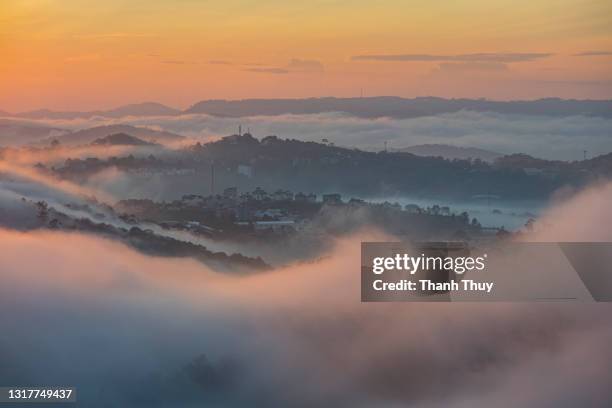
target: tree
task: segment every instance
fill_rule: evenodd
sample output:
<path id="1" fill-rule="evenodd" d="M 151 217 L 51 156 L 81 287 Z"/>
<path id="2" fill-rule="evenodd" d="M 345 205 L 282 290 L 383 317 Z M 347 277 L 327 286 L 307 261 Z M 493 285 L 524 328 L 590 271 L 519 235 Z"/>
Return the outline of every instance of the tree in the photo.
<path id="1" fill-rule="evenodd" d="M 532 232 L 534 229 L 535 224 L 536 220 L 533 218 L 529 218 L 524 225 L 527 231 Z"/>
<path id="2" fill-rule="evenodd" d="M 475 217 L 472 219 L 471 226 L 475 228 L 480 228 L 481 226 L 481 225 L 478 220 Z"/>
<path id="3" fill-rule="evenodd" d="M 36 205 L 37 211 L 37 217 L 42 223 L 46 223 L 46 222 L 48 218 L 48 204 L 44 201 L 39 201 L 34 205 Z"/>
<path id="4" fill-rule="evenodd" d="M 511 234 L 510 232 L 506 230 L 504 226 L 501 226 L 498 230 L 496 234 L 496 237 L 502 239 L 507 238 L 511 236 Z"/>

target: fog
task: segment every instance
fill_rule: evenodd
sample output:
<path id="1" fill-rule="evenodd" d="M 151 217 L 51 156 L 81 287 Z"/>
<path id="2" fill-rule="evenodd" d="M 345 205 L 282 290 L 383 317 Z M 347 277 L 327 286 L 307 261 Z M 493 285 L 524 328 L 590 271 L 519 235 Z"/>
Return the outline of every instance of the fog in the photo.
<path id="1" fill-rule="evenodd" d="M 459 214 L 463 212 L 467 212 L 471 218 L 475 218 L 480 222 L 483 227 L 503 227 L 508 230 L 516 230 L 522 228 L 529 219 L 536 218 L 548 203 L 544 201 L 527 200 L 517 201 L 511 201 L 492 198 L 473 199 L 462 201 L 443 199 L 428 199 L 420 197 L 398 196 L 399 197 L 369 198 L 366 201 L 377 202 L 396 202 L 404 206 L 410 204 L 415 204 L 422 208 L 426 208 L 435 205 L 444 206 L 448 206 L 453 213 Z"/>
<path id="2" fill-rule="evenodd" d="M 423 144 L 447 144 L 463 147 L 476 147 L 504 154 L 523 153 L 547 159 L 578 160 L 583 158 L 585 149 L 590 157 L 612 151 L 610 136 L 612 129 L 612 120 L 587 116 L 570 116 L 564 117 L 521 115 L 466 111 L 407 119 L 380 118 L 376 119 L 364 119 L 342 114 L 332 114 L 261 116 L 238 118 L 224 118 L 198 114 L 151 117 L 127 117 L 119 119 L 96 117 L 89 119 L 61 120 L 35 120 L 33 124 L 73 130 L 95 126 L 121 123 L 174 132 L 189 137 L 191 141 L 210 141 L 238 131 L 238 126 L 242 125 L 243 131 L 250 130 L 257 138 L 273 134 L 281 137 L 320 142 L 324 138 L 340 146 L 378 151 L 384 149 L 384 142 L 388 141 L 388 147 L 396 149 Z"/>
<path id="3" fill-rule="evenodd" d="M 0 230 L 3 255 L 0 259 L 0 361 L 0 384 L 66 384 L 79 386 L 78 399 L 89 406 L 151 407 L 199 406 L 204 403 L 228 406 L 372 406 L 470 407 L 475 406 L 605 406 L 611 404 L 609 389 L 612 355 L 612 320 L 608 304 L 475 304 L 444 304 L 416 303 L 364 304 L 359 301 L 360 242 L 394 240 L 391 236 L 367 228 L 334 242 L 316 259 L 282 267 L 266 273 L 240 277 L 217 273 L 192 260 L 148 257 L 115 242 L 76 233 Z M 612 240 L 607 213 L 612 186 L 596 186 L 546 212 L 536 238 L 549 239 L 562 231 L 564 240 Z"/>
<path id="4" fill-rule="evenodd" d="M 14 165 L 8 162 L 1 162 L 0 169 L 5 170 L 4 177 L 0 177 L 0 226 L 23 230 L 29 230 L 41 227 L 37 217 L 37 210 L 34 204 L 40 201 L 48 203 L 50 207 L 75 219 L 88 219 L 95 223 L 102 223 L 128 230 L 135 226 L 145 230 L 151 230 L 157 235 L 203 246 L 214 252 L 238 253 L 252 257 L 262 256 L 275 265 L 311 257 L 326 245 L 327 238 L 322 237 L 315 240 L 298 235 L 285 240 L 283 244 L 288 251 L 278 251 L 278 241 L 265 241 L 247 242 L 221 241 L 194 234 L 188 231 L 167 230 L 157 225 L 144 222 L 129 224 L 119 218 L 117 214 L 109 210 L 103 205 L 114 203 L 118 198 L 127 196 L 134 197 L 141 193 L 146 196 L 153 193 L 152 180 L 145 184 L 138 184 L 138 180 L 114 168 L 110 168 L 96 174 L 88 180 L 85 186 L 66 181 L 58 182 L 34 169 Z M 103 197 L 110 201 L 92 201 L 96 197 Z M 160 189 L 167 185 L 158 179 Z M 71 204 L 76 204 L 83 208 L 77 209 Z"/>
<path id="5" fill-rule="evenodd" d="M 277 405 L 354 404 L 472 406 L 502 400 L 510 406 L 552 404 L 544 392 L 561 389 L 557 403 L 571 401 L 567 406 L 605 402 L 611 353 L 607 345 L 612 338 L 608 307 L 600 305 L 506 305 L 360 304 L 358 292 L 358 241 L 382 237 L 368 232 L 337 243 L 327 258 L 312 264 L 292 267 L 249 278 L 235 278 L 218 275 L 190 261 L 158 260 L 138 255 L 117 244 L 74 234 L 40 233 L 22 234 L 4 231 L 0 238 L 9 255 L 2 258 L 1 321 L 6 329 L 0 340 L 3 359 L 9 362 L 0 372 L 2 383 L 58 383 L 79 385 L 79 397 L 91 406 L 156 406 L 184 406 L 197 400 L 220 401 L 238 405 L 255 404 Z M 184 367 L 204 353 L 211 363 L 192 370 Z M 584 367 L 579 377 L 571 368 Z M 36 258 L 26 256 L 34 251 Z"/>
<path id="6" fill-rule="evenodd" d="M 534 241 L 567 242 L 612 242 L 612 231 L 610 227 L 612 223 L 612 214 L 609 209 L 612 202 L 612 182 L 601 182 L 584 189 L 570 199 L 560 201 L 545 210 L 538 220 L 535 231 L 528 237 Z"/>
<path id="7" fill-rule="evenodd" d="M 35 185 L 37 189 L 43 186 L 49 195 L 54 195 L 54 193 L 61 193 L 65 195 L 79 197 L 96 197 L 107 202 L 114 202 L 114 197 L 99 189 L 94 189 L 56 178 L 35 169 L 31 167 L 13 163 L 6 160 L 0 160 L 0 175 L 3 176 L 0 182 L 5 182 L 6 179 L 10 183 L 16 181 L 23 186 L 28 186 Z"/>

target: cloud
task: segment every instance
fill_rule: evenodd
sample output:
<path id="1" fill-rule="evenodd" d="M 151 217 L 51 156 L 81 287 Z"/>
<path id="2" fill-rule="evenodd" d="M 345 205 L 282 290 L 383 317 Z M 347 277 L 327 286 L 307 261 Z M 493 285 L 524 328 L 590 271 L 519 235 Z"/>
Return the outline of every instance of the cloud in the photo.
<path id="1" fill-rule="evenodd" d="M 245 71 L 259 73 L 280 74 L 287 74 L 291 72 L 287 69 L 283 68 L 279 68 L 269 67 L 267 68 L 251 68 L 245 69 Z"/>
<path id="2" fill-rule="evenodd" d="M 582 158 L 585 148 L 591 156 L 612 152 L 609 135 L 612 131 L 612 120 L 597 117 L 581 116 L 558 117 L 552 116 L 516 115 L 485 112 L 462 111 L 452 113 L 406 119 L 381 118 L 375 119 L 363 119 L 337 113 L 302 115 L 256 116 L 239 119 L 244 127 L 250 127 L 257 138 L 273 134 L 280 137 L 320 142 L 324 137 L 339 146 L 377 151 L 382 149 L 384 141 L 389 142 L 389 148 L 402 148 L 422 144 L 448 144 L 461 147 L 476 147 L 506 154 L 521 152 L 538 157 L 550 159 L 576 160 Z M 150 127 L 184 135 L 203 142 L 216 139 L 235 132 L 237 118 L 212 117 L 202 113 L 167 117 L 134 117 L 113 119 L 97 118 L 71 120 L 37 120 L 29 123 L 69 129 L 77 129 L 110 124 L 125 124 Z"/>
<path id="3" fill-rule="evenodd" d="M 69 63 L 95 61 L 102 59 L 102 56 L 99 54 L 85 54 L 81 55 L 78 55 L 65 58 L 65 62 Z"/>
<path id="4" fill-rule="evenodd" d="M 612 224 L 612 214 L 606 210 L 612 200 L 612 183 L 598 184 L 585 189 L 547 210 L 538 221 L 537 232 L 529 236 L 530 240 L 548 242 L 612 242 L 612 232 L 608 226 Z M 575 220 L 574 222 L 566 220 Z"/>
<path id="5" fill-rule="evenodd" d="M 0 323 L 9 336 L 0 337 L 0 378 L 3 382 L 64 383 L 79 387 L 79 400 L 90 406 L 194 406 L 210 404 L 234 406 L 287 406 L 299 401 L 305 406 L 425 406 L 429 407 L 518 406 L 556 406 L 563 401 L 571 401 L 573 406 L 605 406 L 610 400 L 607 384 L 612 336 L 608 305 L 570 304 L 444 304 L 420 303 L 360 304 L 359 299 L 359 243 L 365 240 L 392 239 L 373 232 L 363 232 L 336 242 L 324 257 L 311 263 L 293 265 L 262 274 L 240 277 L 217 274 L 193 261 L 147 257 L 114 242 L 74 233 L 42 232 L 22 233 L 0 230 L 4 254 L 0 259 Z"/>
<path id="6" fill-rule="evenodd" d="M 323 72 L 324 70 L 323 64 L 319 61 L 315 60 L 309 60 L 292 58 L 287 67 L 290 70 L 301 72 Z"/>
<path id="7" fill-rule="evenodd" d="M 160 63 L 166 64 L 185 65 L 192 65 L 197 63 L 193 61 L 177 60 L 164 60 Z"/>
<path id="8" fill-rule="evenodd" d="M 114 39 L 137 38 L 154 38 L 158 35 L 143 33 L 139 33 L 117 32 L 111 33 L 104 33 L 82 34 L 74 35 L 75 38 L 86 39 Z"/>
<path id="9" fill-rule="evenodd" d="M 275 67 L 253 68 L 244 69 L 245 71 L 262 73 L 279 74 L 304 73 L 320 73 L 324 72 L 324 66 L 320 61 L 294 58 L 293 57 L 285 67 Z"/>
<path id="10" fill-rule="evenodd" d="M 105 192 L 91 188 L 87 186 L 83 186 L 64 180 L 60 180 L 27 166 L 23 166 L 18 164 L 12 163 L 6 160 L 0 160 L 0 172 L 29 182 L 35 184 L 46 187 L 49 190 L 61 192 L 65 194 L 77 197 L 96 197 L 106 202 L 114 202 L 115 198 Z"/>
<path id="11" fill-rule="evenodd" d="M 600 80 L 595 79 L 591 80 L 533 80 L 528 82 L 540 84 L 553 84 L 572 85 L 581 86 L 602 87 L 607 87 L 612 86 L 612 80 L 604 80 L 606 79 Z"/>
<path id="12" fill-rule="evenodd" d="M 584 51 L 586 52 L 582 52 L 574 54 L 572 55 L 578 57 L 598 56 L 610 56 L 612 55 L 612 51 Z"/>
<path id="13" fill-rule="evenodd" d="M 554 55 L 550 53 L 475 53 L 473 54 L 441 55 L 429 54 L 390 54 L 368 55 L 357 55 L 350 58 L 354 61 L 387 61 L 410 62 L 431 62 L 448 61 L 471 62 L 489 62 L 508 63 L 533 61 Z"/>
<path id="14" fill-rule="evenodd" d="M 505 63 L 489 62 L 466 62 L 464 63 L 442 63 L 438 65 L 438 71 L 443 72 L 453 72 L 484 71 L 507 71 L 508 67 Z"/>
<path id="15" fill-rule="evenodd" d="M 242 62 L 238 61 L 222 60 L 209 60 L 208 63 L 214 65 L 240 66 L 249 67 L 264 67 L 267 65 L 262 63 L 256 62 Z"/>

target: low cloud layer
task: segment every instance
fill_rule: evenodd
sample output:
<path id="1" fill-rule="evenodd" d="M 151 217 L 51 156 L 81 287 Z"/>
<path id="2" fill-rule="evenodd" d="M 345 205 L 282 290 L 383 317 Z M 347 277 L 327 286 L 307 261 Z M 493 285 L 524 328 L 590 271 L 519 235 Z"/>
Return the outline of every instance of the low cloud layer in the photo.
<path id="1" fill-rule="evenodd" d="M 612 215 L 608 209 L 612 200 L 612 183 L 594 185 L 582 191 L 571 199 L 560 202 L 546 211 L 539 220 L 537 224 L 537 231 L 528 237 L 533 240 L 548 242 L 612 242 L 612 232 L 608 227 L 612 222 Z"/>
<path id="2" fill-rule="evenodd" d="M 111 242 L 74 234 L 44 233 L 17 233 L 0 230 L 0 240 L 8 255 L 0 259 L 0 271 L 4 284 L 0 290 L 0 321 L 8 335 L 0 335 L 0 354 L 4 362 L 0 370 L 2 383 L 71 384 L 79 386 L 79 399 L 89 406 L 193 406 L 203 402 L 237 406 L 333 405 L 338 406 L 489 406 L 602 406 L 610 402 L 607 390 L 612 328 L 607 305 L 403 304 L 359 304 L 359 241 L 385 238 L 367 233 L 338 242 L 325 259 L 243 279 L 219 275 L 191 261 L 155 259 L 143 256 Z"/>
<path id="3" fill-rule="evenodd" d="M 360 241 L 394 239 L 369 229 L 335 242 L 319 259 L 278 268 L 268 273 L 239 277 L 216 273 L 192 260 L 147 257 L 111 241 L 77 233 L 0 231 L 3 255 L 0 259 L 0 323 L 0 384 L 70 384 L 79 387 L 79 399 L 88 406 L 152 407 L 195 406 L 203 403 L 236 406 L 373 406 L 467 407 L 495 405 L 501 407 L 528 406 L 554 407 L 605 406 L 611 402 L 609 391 L 612 331 L 612 320 L 608 304 L 364 304 L 359 301 Z M 556 207 L 548 220 L 564 231 L 568 240 L 612 240 L 606 219 L 612 186 L 597 186 Z"/>
<path id="4" fill-rule="evenodd" d="M 249 128 L 257 138 L 272 134 L 280 137 L 319 142 L 324 138 L 340 146 L 372 150 L 383 150 L 385 140 L 390 148 L 396 149 L 423 144 L 446 144 L 465 147 L 475 147 L 505 154 L 520 152 L 547 159 L 578 160 L 583 158 L 583 149 L 590 157 L 612 151 L 612 120 L 583 116 L 555 117 L 512 115 L 463 111 L 455 113 L 409 119 L 361 119 L 340 114 L 263 116 L 243 118 L 223 118 L 197 114 L 176 116 L 139 118 L 135 117 L 113 120 L 94 118 L 90 120 L 56 121 L 38 121 L 55 127 L 68 128 L 82 128 L 114 123 L 122 123 L 169 131 L 190 137 L 194 141 L 208 141 L 237 132 L 239 123 L 245 129 Z"/>

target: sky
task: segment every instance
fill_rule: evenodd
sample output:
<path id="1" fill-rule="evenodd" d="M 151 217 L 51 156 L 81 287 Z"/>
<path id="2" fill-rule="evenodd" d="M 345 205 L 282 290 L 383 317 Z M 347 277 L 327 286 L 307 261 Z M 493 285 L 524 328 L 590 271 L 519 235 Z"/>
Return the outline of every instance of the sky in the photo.
<path id="1" fill-rule="evenodd" d="M 382 95 L 464 97 L 482 97 L 505 100 L 547 97 L 612 99 L 612 3 L 606 0 L 471 0 L 430 2 L 412 1 L 313 0 L 300 2 L 249 0 L 202 1 L 192 0 L 107 0 L 101 3 L 81 0 L 7 0 L 0 3 L 0 109 L 12 112 L 41 108 L 80 110 L 102 109 L 128 103 L 156 101 L 182 109 L 201 99 L 239 99 L 243 98 Z"/>

